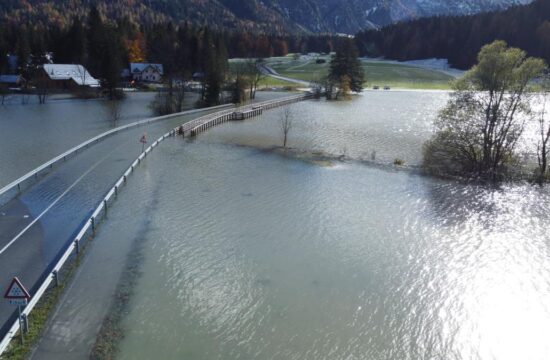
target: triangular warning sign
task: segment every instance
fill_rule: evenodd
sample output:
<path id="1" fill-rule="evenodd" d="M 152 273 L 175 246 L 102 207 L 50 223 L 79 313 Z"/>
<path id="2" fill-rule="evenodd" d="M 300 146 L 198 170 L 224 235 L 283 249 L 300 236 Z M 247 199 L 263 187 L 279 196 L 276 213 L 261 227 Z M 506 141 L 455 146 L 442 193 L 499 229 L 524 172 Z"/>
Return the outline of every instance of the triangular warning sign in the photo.
<path id="1" fill-rule="evenodd" d="M 30 299 L 31 296 L 22 284 L 17 277 L 14 277 L 4 296 L 4 298 L 9 299 Z"/>

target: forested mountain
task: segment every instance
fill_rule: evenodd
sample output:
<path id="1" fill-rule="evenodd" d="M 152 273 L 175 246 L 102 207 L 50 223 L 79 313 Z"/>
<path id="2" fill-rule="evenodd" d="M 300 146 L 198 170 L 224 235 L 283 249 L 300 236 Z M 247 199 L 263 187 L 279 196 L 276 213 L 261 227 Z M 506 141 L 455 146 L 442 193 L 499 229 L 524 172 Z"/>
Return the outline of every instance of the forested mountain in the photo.
<path id="1" fill-rule="evenodd" d="M 400 60 L 406 60 L 430 58 L 447 58 L 451 65 L 460 68 L 468 68 L 476 62 L 476 57 L 482 46 L 497 39 L 504 40 L 510 45 L 524 49 L 532 56 L 542 57 L 550 64 L 550 0 L 537 0 L 529 5 L 513 7 L 504 11 L 480 14 L 469 16 L 446 16 L 420 19 L 413 21 L 395 24 L 378 30 L 367 31 L 357 34 L 356 41 L 362 55 L 379 56 Z"/>
<path id="2" fill-rule="evenodd" d="M 303 31 L 308 32 L 354 33 L 365 28 L 375 28 L 403 20 L 421 17 L 446 14 L 468 14 L 504 8 L 512 5 L 528 3 L 533 0 L 346 0 L 1 0 L 0 5 L 0 20 L 21 23 L 29 21 L 35 24 L 48 24 L 52 23 L 63 26 L 70 23 L 75 16 L 84 17 L 91 4 L 96 4 L 102 13 L 109 18 L 118 19 L 126 17 L 138 24 L 149 24 L 171 20 L 177 23 L 185 21 L 198 25 L 207 25 L 211 27 L 230 28 L 242 30 L 264 31 L 274 33 Z"/>

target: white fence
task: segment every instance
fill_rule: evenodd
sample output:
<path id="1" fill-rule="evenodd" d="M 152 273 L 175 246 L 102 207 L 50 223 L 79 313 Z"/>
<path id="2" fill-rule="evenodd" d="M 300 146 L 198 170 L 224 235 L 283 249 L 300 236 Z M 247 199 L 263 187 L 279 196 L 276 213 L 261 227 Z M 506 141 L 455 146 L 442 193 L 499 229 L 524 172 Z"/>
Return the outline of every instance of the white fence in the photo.
<path id="1" fill-rule="evenodd" d="M 171 130 L 160 137 L 147 148 L 130 166 L 107 193 L 64 252 L 51 271 L 34 294 L 26 307 L 22 310 L 22 315 L 28 317 L 52 283 L 58 281 L 58 274 L 71 256 L 75 254 L 79 254 L 81 242 L 94 233 L 99 221 L 107 213 L 109 205 L 115 200 L 121 187 L 126 184 L 128 178 L 145 157 L 162 141 L 178 133 L 185 135 L 186 131 L 192 130 L 196 131 L 206 124 L 210 124 L 207 128 L 233 118 L 235 113 L 246 113 L 250 115 L 255 114 L 261 114 L 263 110 L 285 105 L 295 102 L 309 99 L 311 95 L 305 94 L 272 101 L 268 101 L 241 108 L 236 112 L 232 110 L 224 110 L 195 119 Z M 17 334 L 21 325 L 18 318 L 12 325 L 5 336 L 0 342 L 0 356 L 6 349 L 11 341 Z M 103 134 L 84 143 L 66 153 L 67 154 L 73 153 L 87 145 L 91 144 L 99 138 L 112 134 L 114 130 L 120 130 L 141 124 L 166 118 L 160 117 L 146 120 L 124 126 Z M 63 159 L 63 155 L 45 164 L 36 170 L 28 174 L 24 178 L 30 177 L 49 166 Z M 170 116 L 176 116 L 190 113 L 186 112 Z M 17 181 L 10 186 L 17 186 Z"/>

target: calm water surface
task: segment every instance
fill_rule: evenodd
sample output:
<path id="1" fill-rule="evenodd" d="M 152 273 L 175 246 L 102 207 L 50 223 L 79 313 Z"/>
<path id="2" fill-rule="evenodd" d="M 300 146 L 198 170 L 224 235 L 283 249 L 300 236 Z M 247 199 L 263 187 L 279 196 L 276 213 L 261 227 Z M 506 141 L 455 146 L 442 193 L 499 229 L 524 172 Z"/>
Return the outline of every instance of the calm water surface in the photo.
<path id="1" fill-rule="evenodd" d="M 92 137 L 116 127 L 148 117 L 152 116 L 152 111 L 148 107 L 155 93 L 128 93 L 126 98 L 121 104 L 121 117 L 117 122 L 113 121 L 112 114 L 107 101 L 99 100 L 49 100 L 43 105 L 39 105 L 32 96 L 32 102 L 26 105 L 16 101 L 0 107 L 0 187 L 14 180 L 54 157 Z"/>
<path id="2" fill-rule="evenodd" d="M 397 158 L 404 160 L 406 164 L 415 165 L 421 163 L 422 145 L 432 134 L 433 122 L 438 112 L 445 104 L 448 98 L 448 93 L 439 91 L 395 91 L 389 92 L 367 91 L 350 102 L 338 102 L 312 101 L 299 103 L 291 106 L 292 127 L 289 134 L 288 146 L 307 151 L 321 151 L 334 156 L 344 155 L 356 159 L 365 159 L 370 160 L 374 151 L 376 162 L 391 163 Z M 281 119 L 282 113 L 281 108 L 266 112 L 261 118 L 256 118 L 253 122 L 233 123 L 231 127 L 216 128 L 200 136 L 215 142 L 244 145 L 262 148 L 282 145 Z"/>
<path id="3" fill-rule="evenodd" d="M 147 218 L 141 274 L 124 323 L 126 335 L 121 345 L 120 359 L 539 359 L 550 358 L 550 269 L 548 225 L 550 209 L 550 189 L 521 185 L 492 188 L 436 180 L 401 171 L 379 169 L 351 162 L 325 167 L 286 158 L 251 147 L 263 133 L 262 147 L 279 140 L 270 119 L 277 119 L 275 112 L 240 124 L 227 124 L 205 134 L 193 142 L 171 139 L 151 154 L 112 209 L 111 216 L 132 211 Z M 365 147 L 375 147 L 389 159 L 400 154 L 413 163 L 420 153 L 416 147 L 428 131 L 421 113 L 445 100 L 443 95 L 421 95 L 411 100 L 425 105 L 419 109 L 395 99 L 364 99 L 372 108 L 351 105 L 303 103 L 294 108 L 305 116 L 296 119 L 292 146 L 309 146 L 335 152 L 346 144 L 349 153 L 360 154 Z M 120 225 L 110 233 L 104 231 L 96 241 L 107 244 L 129 230 Z M 385 101 L 390 110 L 378 117 L 368 112 Z M 154 212 L 138 206 L 150 202 L 155 197 Z M 321 125 L 314 130 L 312 120 Z M 392 141 L 390 134 L 401 136 Z"/>
<path id="4" fill-rule="evenodd" d="M 121 102 L 119 119 L 113 121 L 113 111 L 108 101 L 100 100 L 84 100 L 72 99 L 58 100 L 50 99 L 43 105 L 38 104 L 35 97 L 30 97 L 30 103 L 25 105 L 14 98 L 4 106 L 0 105 L 0 188 L 54 157 L 83 142 L 105 131 L 152 116 L 154 116 L 149 106 L 155 95 L 154 92 L 126 93 L 126 98 Z M 290 95 L 284 92 L 261 91 L 257 93 L 257 102 Z M 184 109 L 192 109 L 198 99 L 198 93 L 186 93 Z"/>

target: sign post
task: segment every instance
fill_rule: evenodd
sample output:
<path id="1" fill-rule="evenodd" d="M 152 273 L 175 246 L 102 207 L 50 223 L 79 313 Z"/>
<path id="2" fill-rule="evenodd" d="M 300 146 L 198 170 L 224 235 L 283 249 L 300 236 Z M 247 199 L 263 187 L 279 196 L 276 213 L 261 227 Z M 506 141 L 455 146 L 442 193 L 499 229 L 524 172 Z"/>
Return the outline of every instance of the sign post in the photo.
<path id="1" fill-rule="evenodd" d="M 140 139 L 139 141 L 142 143 L 142 152 L 143 152 L 145 148 L 145 144 L 147 143 L 147 133 L 144 133 Z"/>
<path id="2" fill-rule="evenodd" d="M 3 298 L 7 299 L 11 305 L 18 305 L 18 316 L 20 328 L 21 344 L 23 344 L 24 340 L 24 330 L 27 331 L 25 324 L 23 322 L 22 311 L 22 307 L 27 305 L 30 295 L 18 278 L 14 277 L 11 282 Z"/>

